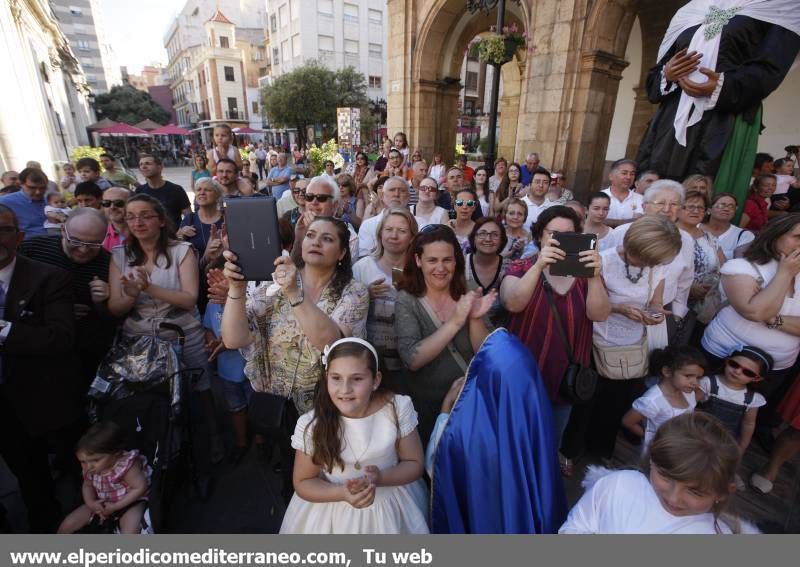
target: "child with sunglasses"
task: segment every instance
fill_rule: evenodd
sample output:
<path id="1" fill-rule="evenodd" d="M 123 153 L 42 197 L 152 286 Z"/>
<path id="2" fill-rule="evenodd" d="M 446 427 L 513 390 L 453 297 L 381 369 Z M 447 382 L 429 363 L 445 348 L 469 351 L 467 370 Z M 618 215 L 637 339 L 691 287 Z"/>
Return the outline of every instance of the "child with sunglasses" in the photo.
<path id="1" fill-rule="evenodd" d="M 751 441 L 756 423 L 758 408 L 765 405 L 766 401 L 763 395 L 753 390 L 752 385 L 762 380 L 771 370 L 773 363 L 772 357 L 760 348 L 752 346 L 739 346 L 734 349 L 725 360 L 724 373 L 704 377 L 699 381 L 698 408 L 713 415 L 722 422 L 738 442 L 741 455 L 745 452 Z M 736 483 L 739 489 L 745 488 L 741 479 L 737 474 Z"/>

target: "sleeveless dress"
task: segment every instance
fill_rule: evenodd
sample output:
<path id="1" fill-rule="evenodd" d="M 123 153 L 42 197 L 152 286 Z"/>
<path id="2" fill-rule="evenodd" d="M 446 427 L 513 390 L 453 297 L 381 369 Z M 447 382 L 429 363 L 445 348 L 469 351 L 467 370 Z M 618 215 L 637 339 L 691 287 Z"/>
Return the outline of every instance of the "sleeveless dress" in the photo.
<path id="1" fill-rule="evenodd" d="M 346 502 L 307 502 L 294 493 L 285 514 L 280 533 L 307 534 L 429 534 L 427 519 L 428 495 L 424 481 L 419 479 L 407 485 L 377 488 L 374 502 L 366 508 L 356 509 Z M 399 435 L 404 437 L 413 432 L 417 425 L 417 415 L 409 396 L 394 395 L 394 405 L 390 402 L 374 414 L 364 418 L 340 418 L 343 429 L 343 458 L 345 469 L 323 470 L 321 477 L 334 484 L 343 484 L 348 480 L 362 476 L 364 466 L 375 465 L 383 470 L 397 465 L 396 443 Z M 315 413 L 311 411 L 299 417 L 292 440 L 292 447 L 309 455 L 313 455 L 312 422 Z M 360 461 L 362 469 L 357 471 L 353 464 Z"/>
<path id="2" fill-rule="evenodd" d="M 124 480 L 125 476 L 135 462 L 139 463 L 149 486 L 152 474 L 152 468 L 147 464 L 147 459 L 136 450 L 124 452 L 111 469 L 103 473 L 96 473 L 84 472 L 84 478 L 92 484 L 99 499 L 109 503 L 115 503 L 122 499 L 128 492 L 129 487 Z M 139 500 L 147 501 L 147 493 Z"/>

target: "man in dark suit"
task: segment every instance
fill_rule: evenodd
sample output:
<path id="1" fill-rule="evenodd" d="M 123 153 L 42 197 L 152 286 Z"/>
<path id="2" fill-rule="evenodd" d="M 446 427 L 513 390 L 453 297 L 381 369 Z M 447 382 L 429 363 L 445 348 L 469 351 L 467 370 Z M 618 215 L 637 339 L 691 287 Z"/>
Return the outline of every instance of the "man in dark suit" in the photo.
<path id="1" fill-rule="evenodd" d="M 24 238 L 13 210 L 0 204 L 0 454 L 18 480 L 22 497 L 28 510 L 30 532 L 42 533 L 54 531 L 60 519 L 60 508 L 54 496 L 53 483 L 48 463 L 49 446 L 62 453 L 70 450 L 75 437 L 64 433 L 80 419 L 79 391 L 74 357 L 72 353 L 74 342 L 72 285 L 70 275 L 56 268 L 16 255 L 17 247 Z"/>

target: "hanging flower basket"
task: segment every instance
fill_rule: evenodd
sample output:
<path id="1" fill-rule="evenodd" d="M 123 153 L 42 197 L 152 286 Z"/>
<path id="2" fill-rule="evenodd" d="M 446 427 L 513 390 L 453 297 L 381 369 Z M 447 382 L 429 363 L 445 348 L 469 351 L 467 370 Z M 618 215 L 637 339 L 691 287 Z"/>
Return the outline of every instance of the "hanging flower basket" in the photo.
<path id="1" fill-rule="evenodd" d="M 487 36 L 474 38 L 467 46 L 467 52 L 472 56 L 488 64 L 500 66 L 512 60 L 517 51 L 525 47 L 529 53 L 533 48 L 528 46 L 527 32 L 519 33 L 515 24 L 511 26 L 503 28 L 502 33 L 496 33 L 494 27 L 490 28 L 492 34 Z"/>

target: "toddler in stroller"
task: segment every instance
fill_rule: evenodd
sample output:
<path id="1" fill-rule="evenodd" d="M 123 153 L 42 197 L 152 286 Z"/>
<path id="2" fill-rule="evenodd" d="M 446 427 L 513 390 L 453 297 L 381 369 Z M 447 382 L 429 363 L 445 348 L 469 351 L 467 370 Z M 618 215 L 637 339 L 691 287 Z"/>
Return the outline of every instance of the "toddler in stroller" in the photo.
<path id="1" fill-rule="evenodd" d="M 60 525 L 58 533 L 74 533 L 85 528 L 94 522 L 101 523 L 111 520 L 118 525 L 119 531 L 124 534 L 138 534 L 146 527 L 143 523 L 146 510 L 152 471 L 145 457 L 136 450 L 125 450 L 124 437 L 121 428 L 111 421 L 102 421 L 93 425 L 78 442 L 76 453 L 83 472 L 82 494 L 84 503 L 67 516 Z"/>
<path id="2" fill-rule="evenodd" d="M 157 336 L 122 337 L 116 342 L 98 370 L 98 374 L 89 392 L 90 403 L 89 412 L 90 421 L 111 420 L 120 427 L 127 446 L 137 448 L 147 459 L 153 469 L 149 511 L 152 518 L 152 527 L 157 532 L 163 532 L 167 526 L 171 500 L 181 479 L 190 478 L 198 495 L 204 497 L 208 488 L 198 476 L 194 456 L 189 391 L 194 369 L 183 369 L 180 364 L 184 335 L 181 327 L 163 322 L 159 330 L 172 332 L 178 339 L 168 341 Z"/>

